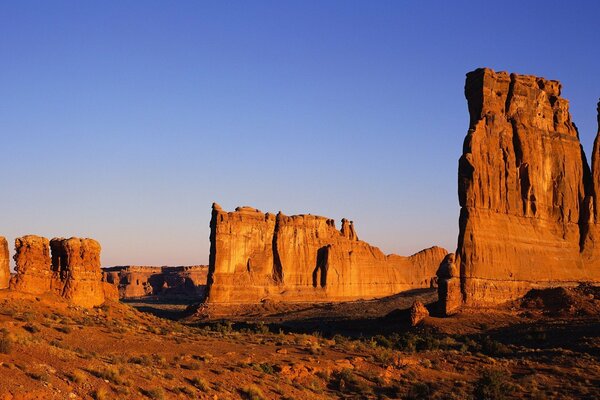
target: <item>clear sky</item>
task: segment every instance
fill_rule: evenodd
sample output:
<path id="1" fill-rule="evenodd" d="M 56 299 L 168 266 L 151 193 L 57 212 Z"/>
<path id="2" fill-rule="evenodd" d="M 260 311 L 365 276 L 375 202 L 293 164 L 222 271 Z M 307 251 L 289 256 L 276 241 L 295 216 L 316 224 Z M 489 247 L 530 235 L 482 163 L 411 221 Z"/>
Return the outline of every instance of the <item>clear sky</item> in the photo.
<path id="1" fill-rule="evenodd" d="M 265 211 L 314 214 L 354 220 L 359 237 L 389 252 L 407 255 L 435 244 L 454 250 L 458 231 L 457 162 L 468 126 L 468 114 L 463 92 L 465 73 L 481 66 L 561 80 L 588 157 L 596 131 L 596 105 L 600 92 L 600 1 L 209 1 L 15 1 L 0 2 L 0 120 L 1 234 L 10 239 L 26 234 L 94 237 L 103 245 L 103 264 L 173 265 L 207 263 L 210 209 L 213 200 L 228 209 L 247 204 Z"/>

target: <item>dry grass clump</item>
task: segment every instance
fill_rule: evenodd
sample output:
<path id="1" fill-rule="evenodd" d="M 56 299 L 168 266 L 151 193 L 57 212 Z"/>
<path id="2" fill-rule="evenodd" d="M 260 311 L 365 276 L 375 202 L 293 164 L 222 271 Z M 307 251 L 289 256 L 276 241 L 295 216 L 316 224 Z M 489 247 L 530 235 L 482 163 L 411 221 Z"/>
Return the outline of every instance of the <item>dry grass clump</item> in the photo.
<path id="1" fill-rule="evenodd" d="M 246 387 L 239 389 L 240 394 L 244 400 L 265 400 L 266 398 L 262 391 L 258 386 L 254 385 L 251 385 Z"/>

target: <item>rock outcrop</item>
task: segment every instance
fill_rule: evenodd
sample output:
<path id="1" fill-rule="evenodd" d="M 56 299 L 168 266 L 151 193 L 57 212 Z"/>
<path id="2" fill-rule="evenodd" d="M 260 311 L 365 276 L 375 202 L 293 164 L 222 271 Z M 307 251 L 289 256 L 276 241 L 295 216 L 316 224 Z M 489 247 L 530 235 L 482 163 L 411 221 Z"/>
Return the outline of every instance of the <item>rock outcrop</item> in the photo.
<path id="1" fill-rule="evenodd" d="M 23 292 L 34 294 L 40 294 L 53 291 L 57 288 L 58 278 L 52 269 L 52 264 L 50 255 L 49 242 L 47 238 L 33 235 L 28 235 L 15 239 L 15 252 L 14 259 L 16 264 L 15 269 L 16 274 L 11 280 L 10 285 L 12 289 Z"/>
<path id="2" fill-rule="evenodd" d="M 341 231 L 336 229 L 334 221 L 328 218 L 310 215 L 287 216 L 282 214 L 265 213 L 250 207 L 239 207 L 233 212 L 224 211 L 215 203 L 212 209 L 208 287 L 208 303 L 257 303 L 263 300 L 302 302 L 341 301 L 382 297 L 410 289 L 430 287 L 435 283 L 435 275 L 440 263 L 447 253 L 443 248 L 433 247 L 409 257 L 383 254 L 380 250 L 358 239 L 352 222 L 343 219 Z"/>
<path id="3" fill-rule="evenodd" d="M 413 304 L 410 309 L 410 322 L 413 327 L 417 325 L 424 319 L 429 316 L 429 312 L 425 306 L 421 301 L 416 300 Z"/>
<path id="4" fill-rule="evenodd" d="M 522 296 L 531 288 L 573 284 L 600 279 L 598 248 L 596 241 L 597 208 L 594 189 L 600 181 L 600 171 L 594 171 L 593 179 L 580 143 L 577 130 L 569 114 L 568 101 L 561 97 L 561 85 L 558 81 L 482 69 L 467 74 L 465 90 L 470 116 L 470 126 L 459 163 L 459 199 L 461 207 L 457 259 L 460 271 L 463 302 L 474 305 L 502 302 Z M 598 146 L 597 139 L 592 163 L 596 169 Z"/>
<path id="5" fill-rule="evenodd" d="M 443 316 L 447 316 L 457 312 L 462 304 L 462 297 L 459 271 L 455 263 L 455 255 L 451 253 L 446 256 L 437 272 L 438 296 L 438 301 L 439 313 Z"/>
<path id="6" fill-rule="evenodd" d="M 50 241 L 42 237 L 29 235 L 15 239 L 15 250 L 16 274 L 11 280 L 11 288 L 18 291 L 35 294 L 51 293 L 65 298 L 72 304 L 85 307 L 92 307 L 104 303 L 106 299 L 116 300 L 109 286 L 103 283 L 100 268 L 100 244 L 92 239 L 69 238 L 71 239 L 55 238 Z"/>
<path id="7" fill-rule="evenodd" d="M 4 237 L 0 236 L 0 289 L 8 288 L 10 279 L 10 268 L 9 257 L 8 242 Z"/>
<path id="8" fill-rule="evenodd" d="M 159 267 L 145 266 L 118 266 L 103 269 L 103 280 L 118 289 L 119 297 L 124 299 L 148 296 L 175 297 L 181 297 L 201 299 L 205 297 L 206 286 L 208 273 L 208 265 L 196 265 L 194 266 Z"/>

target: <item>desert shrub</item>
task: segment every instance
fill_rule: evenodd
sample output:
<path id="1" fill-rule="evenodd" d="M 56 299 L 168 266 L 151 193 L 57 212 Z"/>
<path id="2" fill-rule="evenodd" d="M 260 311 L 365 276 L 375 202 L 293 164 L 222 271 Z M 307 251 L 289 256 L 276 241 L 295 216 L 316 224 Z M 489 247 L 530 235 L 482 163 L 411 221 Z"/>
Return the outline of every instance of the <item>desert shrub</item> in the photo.
<path id="1" fill-rule="evenodd" d="M 77 384 L 84 382 L 86 378 L 85 374 L 82 371 L 76 370 L 71 373 L 67 373 L 66 376 L 68 380 L 74 383 L 79 383 Z"/>
<path id="2" fill-rule="evenodd" d="M 508 375 L 504 371 L 496 370 L 485 370 L 475 385 L 474 395 L 477 400 L 503 400 L 508 398 L 508 397 L 514 390 L 513 386 L 510 384 Z"/>
<path id="3" fill-rule="evenodd" d="M 178 393 L 182 393 L 188 396 L 188 397 L 192 397 L 195 396 L 196 392 L 190 388 L 186 386 L 183 386 L 179 387 L 173 388 L 173 392 Z"/>
<path id="4" fill-rule="evenodd" d="M 372 389 L 365 383 L 359 380 L 350 369 L 345 368 L 339 371 L 335 371 L 331 376 L 329 385 L 331 389 L 337 390 L 343 393 L 353 393 L 361 395 L 366 395 L 371 393 Z"/>
<path id="5" fill-rule="evenodd" d="M 430 385 L 424 382 L 420 382 L 413 384 L 410 388 L 406 397 L 407 400 L 423 400 L 428 399 L 432 396 L 432 391 Z"/>
<path id="6" fill-rule="evenodd" d="M 102 387 L 101 387 L 97 389 L 92 393 L 92 398 L 96 400 L 109 400 L 110 398 L 109 394 L 106 388 Z"/>
<path id="7" fill-rule="evenodd" d="M 30 333 L 34 334 L 40 332 L 40 327 L 33 323 L 29 323 L 25 325 L 24 324 L 23 329 Z"/>
<path id="8" fill-rule="evenodd" d="M 26 375 L 35 380 L 41 381 L 48 382 L 49 378 L 48 374 L 44 373 L 34 372 L 27 372 Z"/>
<path id="9" fill-rule="evenodd" d="M 209 390 L 210 387 L 207 381 L 201 377 L 198 377 L 200 376 L 189 379 L 189 383 L 198 389 L 205 392 Z"/>
<path id="10" fill-rule="evenodd" d="M 162 387 L 158 387 L 156 388 L 148 389 L 140 388 L 140 392 L 145 396 L 151 399 L 156 400 L 164 400 L 165 398 L 165 392 L 163 388 Z"/>
<path id="11" fill-rule="evenodd" d="M 253 364 L 253 368 L 254 368 L 266 374 L 268 374 L 270 375 L 274 373 L 274 370 L 272 365 L 267 363 L 261 363 L 259 364 Z"/>
<path id="12" fill-rule="evenodd" d="M 488 337 L 484 337 L 481 342 L 481 351 L 485 354 L 491 356 L 501 356 L 511 354 L 512 350 L 508 346 L 503 344 Z"/>
<path id="13" fill-rule="evenodd" d="M 122 377 L 123 370 L 112 366 L 105 368 L 98 370 L 94 370 L 88 371 L 93 375 L 99 378 L 104 379 L 114 384 L 119 385 L 126 385 L 130 383 Z"/>
<path id="14" fill-rule="evenodd" d="M 66 325 L 63 325 L 55 327 L 55 330 L 62 333 L 68 334 L 72 332 L 72 330 L 70 326 Z"/>
<path id="15" fill-rule="evenodd" d="M 180 366 L 182 369 L 191 370 L 197 370 L 201 369 L 201 364 L 197 362 L 194 361 L 186 364 L 180 364 Z"/>
<path id="16" fill-rule="evenodd" d="M 265 400 L 266 398 L 261 389 L 255 385 L 252 385 L 239 389 L 240 394 L 244 400 Z"/>
<path id="17" fill-rule="evenodd" d="M 4 332 L 0 332 L 0 353 L 5 354 L 10 354 L 12 351 L 14 344 L 14 340 L 12 336 L 5 331 Z"/>
<path id="18" fill-rule="evenodd" d="M 128 363 L 141 365 L 148 366 L 152 364 L 152 360 L 149 356 L 144 354 L 144 355 L 137 356 L 133 356 L 129 358 Z"/>

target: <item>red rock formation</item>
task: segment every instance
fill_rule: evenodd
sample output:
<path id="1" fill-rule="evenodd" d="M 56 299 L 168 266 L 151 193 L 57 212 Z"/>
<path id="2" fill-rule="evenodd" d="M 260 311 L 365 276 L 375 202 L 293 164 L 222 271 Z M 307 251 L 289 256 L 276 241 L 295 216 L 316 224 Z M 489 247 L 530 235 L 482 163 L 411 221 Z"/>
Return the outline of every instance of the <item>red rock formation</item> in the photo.
<path id="1" fill-rule="evenodd" d="M 74 304 L 86 307 L 91 307 L 99 305 L 103 303 L 105 299 L 102 281 L 100 258 L 101 247 L 99 243 L 92 239 L 68 238 L 70 239 L 59 238 L 55 238 L 50 241 L 50 245 L 52 254 L 52 266 L 53 270 L 58 272 L 60 279 L 63 284 L 62 290 L 60 294 Z"/>
<path id="2" fill-rule="evenodd" d="M 310 215 L 285 216 L 281 212 L 277 216 L 248 207 L 238 207 L 235 212 L 226 212 L 214 203 L 211 222 L 211 248 L 208 284 L 209 288 L 208 301 L 214 303 L 255 303 L 265 299 L 284 301 L 339 301 L 382 297 L 415 288 L 430 287 L 437 268 L 447 252 L 439 247 L 428 249 L 409 257 L 383 254 L 379 249 L 359 240 L 350 221 L 344 220 L 341 230 L 337 230 L 332 219 Z"/>
<path id="3" fill-rule="evenodd" d="M 10 272 L 9 257 L 8 242 L 4 237 L 0 236 L 0 289 L 8 288 L 10 279 Z"/>
<path id="4" fill-rule="evenodd" d="M 110 287 L 106 287 L 101 281 L 100 262 L 100 254 L 101 248 L 98 242 L 92 239 L 69 238 L 71 239 L 56 238 L 51 241 L 42 237 L 30 235 L 15 239 L 15 248 L 16 274 L 11 281 L 11 288 L 18 291 L 36 294 L 51 293 L 64 297 L 72 304 L 85 307 L 92 307 L 104 303 L 107 298 L 114 300 Z M 52 252 L 50 257 L 50 247 Z"/>
<path id="5" fill-rule="evenodd" d="M 429 312 L 422 302 L 418 300 L 416 300 L 411 307 L 410 312 L 410 320 L 411 326 L 415 326 L 419 324 L 422 320 L 429 316 Z"/>
<path id="6" fill-rule="evenodd" d="M 11 280 L 10 284 L 11 288 L 23 292 L 35 294 L 40 294 L 52 291 L 56 286 L 56 276 L 52 269 L 48 239 L 33 235 L 29 235 L 15 239 L 15 252 L 14 259 L 16 263 L 15 270 L 16 274 Z"/>
<path id="7" fill-rule="evenodd" d="M 160 267 L 144 266 L 118 266 L 103 269 L 103 280 L 117 288 L 120 298 L 137 298 L 147 296 L 173 296 L 195 298 L 204 298 L 208 272 L 208 266 L 197 265 L 195 266 Z"/>
<path id="8" fill-rule="evenodd" d="M 580 143 L 575 125 L 571 122 L 567 101 L 560 96 L 561 86 L 559 82 L 536 77 L 496 72 L 489 69 L 479 69 L 468 74 L 465 89 L 470 115 L 470 128 L 464 143 L 463 154 L 459 162 L 459 198 L 461 207 L 459 239 L 457 253 L 461 275 L 462 295 L 468 304 L 496 303 L 519 297 L 532 287 L 562 285 L 599 279 L 598 266 L 583 262 L 582 251 L 592 261 L 596 252 L 591 243 L 586 250 L 587 231 L 593 231 L 595 220 L 590 221 L 589 208 L 594 203 L 590 196 L 591 175 Z"/>
<path id="9" fill-rule="evenodd" d="M 460 274 L 455 262 L 455 255 L 450 252 L 445 258 L 437 272 L 438 296 L 438 303 L 439 311 L 442 316 L 447 316 L 456 313 L 462 304 L 463 297 L 462 296 L 460 282 Z"/>

